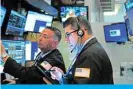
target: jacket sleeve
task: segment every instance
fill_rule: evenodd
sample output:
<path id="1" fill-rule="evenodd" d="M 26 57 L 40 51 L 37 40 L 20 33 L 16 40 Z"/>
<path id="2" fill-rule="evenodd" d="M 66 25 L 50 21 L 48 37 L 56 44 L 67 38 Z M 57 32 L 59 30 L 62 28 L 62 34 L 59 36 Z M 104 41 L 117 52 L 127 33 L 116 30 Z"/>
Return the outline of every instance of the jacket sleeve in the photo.
<path id="1" fill-rule="evenodd" d="M 99 56 L 91 53 L 89 53 L 85 56 L 81 57 L 82 59 L 83 60 L 79 61 L 77 65 L 76 66 L 74 74 L 74 81 L 73 82 L 77 84 L 95 84 L 100 83 L 100 76 L 101 64 L 99 60 Z M 76 61 L 81 60 L 79 59 Z"/>
<path id="2" fill-rule="evenodd" d="M 63 62 L 63 57 L 62 56 L 58 54 L 59 55 L 55 55 L 45 59 L 45 60 L 51 64 L 53 66 L 54 66 L 58 67 L 62 69 L 64 73 L 66 72 L 65 67 L 64 60 Z"/>
<path id="3" fill-rule="evenodd" d="M 33 70 L 32 72 L 31 67 L 28 68 L 24 67 L 11 58 L 9 57 L 6 62 L 4 66 L 4 72 L 5 72 L 17 78 L 23 78 L 27 76 L 25 75 L 32 74 Z"/>

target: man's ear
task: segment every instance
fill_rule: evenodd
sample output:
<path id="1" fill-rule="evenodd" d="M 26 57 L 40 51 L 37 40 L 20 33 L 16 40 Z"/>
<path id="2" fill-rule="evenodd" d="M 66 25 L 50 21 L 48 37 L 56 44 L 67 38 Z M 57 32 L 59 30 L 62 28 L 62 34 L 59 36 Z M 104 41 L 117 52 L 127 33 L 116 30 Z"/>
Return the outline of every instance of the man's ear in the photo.
<path id="1" fill-rule="evenodd" d="M 59 42 L 56 40 L 54 42 L 53 40 L 52 46 L 53 48 L 57 48 L 57 46 Z"/>
<path id="2" fill-rule="evenodd" d="M 81 26 L 81 30 L 86 31 L 87 29 L 83 26 Z"/>

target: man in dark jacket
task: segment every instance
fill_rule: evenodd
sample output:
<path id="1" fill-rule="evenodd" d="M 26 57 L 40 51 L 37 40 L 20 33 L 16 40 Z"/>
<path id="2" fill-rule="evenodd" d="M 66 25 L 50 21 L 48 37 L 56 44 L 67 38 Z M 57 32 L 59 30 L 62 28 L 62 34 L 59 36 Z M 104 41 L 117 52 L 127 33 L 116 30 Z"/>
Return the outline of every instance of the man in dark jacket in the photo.
<path id="1" fill-rule="evenodd" d="M 66 37 L 66 40 L 69 45 L 71 52 L 77 51 L 77 53 L 73 59 L 67 72 L 65 75 L 61 69 L 57 67 L 53 67 L 52 69 L 56 71 L 51 72 L 52 78 L 57 80 L 61 82 L 59 83 L 76 84 L 113 84 L 113 74 L 112 67 L 111 63 L 107 54 L 103 48 L 97 40 L 93 35 L 92 32 L 91 27 L 87 20 L 80 16 L 80 17 L 75 18 L 73 17 L 69 18 L 65 21 L 63 25 L 64 25 Z"/>
<path id="2" fill-rule="evenodd" d="M 15 77 L 16 78 L 18 78 L 18 80 L 14 81 L 14 83 L 27 84 L 36 84 L 51 83 L 56 84 L 60 83 L 56 80 L 51 79 L 50 70 L 52 66 L 56 66 L 60 68 L 65 72 L 65 67 L 62 55 L 61 54 L 57 48 L 58 45 L 61 39 L 61 32 L 57 28 L 51 27 L 46 27 L 40 34 L 39 36 L 38 45 L 41 51 L 37 56 L 35 60 L 35 62 L 33 66 L 27 68 L 22 66 L 16 62 L 16 61 L 9 57 L 5 50 L 4 46 L 1 43 L 1 54 L 2 58 L 5 63 L 4 68 L 4 72 L 9 74 Z"/>

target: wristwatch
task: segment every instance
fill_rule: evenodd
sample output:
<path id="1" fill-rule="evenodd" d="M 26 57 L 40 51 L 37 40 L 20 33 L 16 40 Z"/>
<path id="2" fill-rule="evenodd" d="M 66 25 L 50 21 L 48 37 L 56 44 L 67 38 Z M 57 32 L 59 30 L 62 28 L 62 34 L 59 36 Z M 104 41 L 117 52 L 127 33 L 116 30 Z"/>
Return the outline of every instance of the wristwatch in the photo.
<path id="1" fill-rule="evenodd" d="M 3 53 L 1 56 L 1 58 L 4 58 L 8 56 L 8 54 L 7 53 Z"/>

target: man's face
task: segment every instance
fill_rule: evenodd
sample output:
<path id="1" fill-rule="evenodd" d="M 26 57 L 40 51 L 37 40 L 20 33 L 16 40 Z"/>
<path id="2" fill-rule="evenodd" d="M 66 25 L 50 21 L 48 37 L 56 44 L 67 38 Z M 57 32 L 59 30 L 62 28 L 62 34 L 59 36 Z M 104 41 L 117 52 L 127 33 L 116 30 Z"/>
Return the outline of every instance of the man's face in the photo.
<path id="1" fill-rule="evenodd" d="M 38 44 L 38 45 L 41 50 L 41 51 L 46 52 L 47 52 L 53 49 L 53 45 L 55 41 L 54 38 L 54 32 L 48 29 L 46 29 L 42 31 L 39 37 Z"/>
<path id="2" fill-rule="evenodd" d="M 70 50 L 73 50 L 76 45 L 78 40 L 77 31 L 72 29 L 72 27 L 73 26 L 69 25 L 65 28 L 65 37 L 66 35 L 65 39 L 66 41 L 69 45 Z"/>

